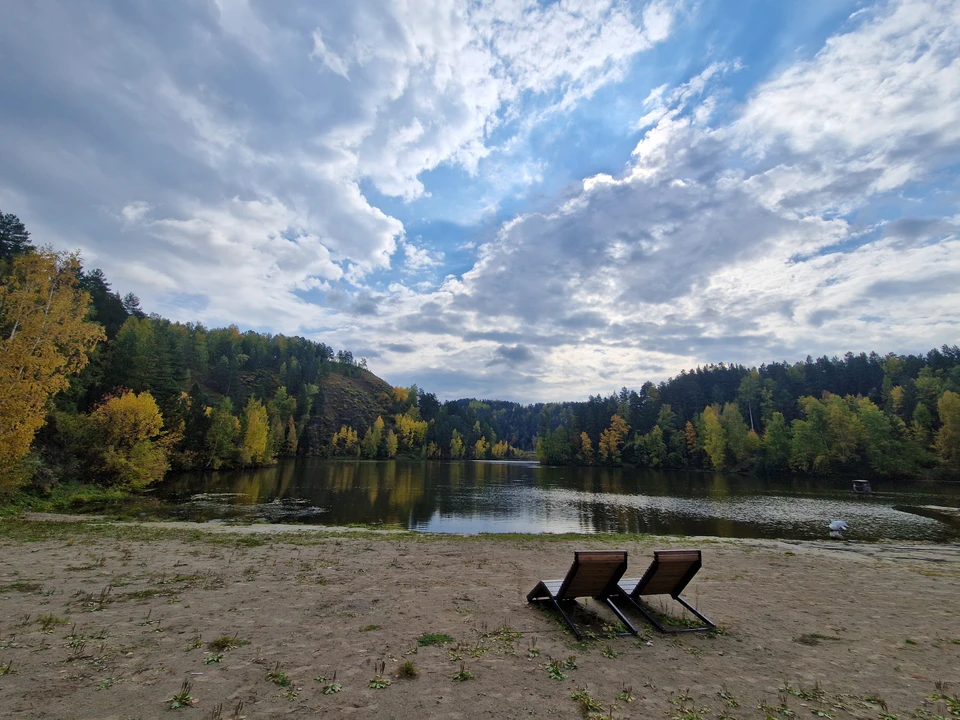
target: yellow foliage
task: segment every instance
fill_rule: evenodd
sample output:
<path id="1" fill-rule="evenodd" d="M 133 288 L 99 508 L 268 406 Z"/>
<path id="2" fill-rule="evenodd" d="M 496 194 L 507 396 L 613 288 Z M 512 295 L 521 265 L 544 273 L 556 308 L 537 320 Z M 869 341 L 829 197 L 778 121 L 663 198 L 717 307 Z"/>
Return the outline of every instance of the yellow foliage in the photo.
<path id="1" fill-rule="evenodd" d="M 942 423 L 942 427 L 937 434 L 935 446 L 939 458 L 942 464 L 954 472 L 960 472 L 960 394 L 950 391 L 945 391 L 939 400 L 938 409 Z"/>
<path id="2" fill-rule="evenodd" d="M 474 448 L 475 458 L 480 459 L 486 458 L 487 451 L 490 446 L 488 442 L 485 437 L 480 437 L 476 442 Z"/>
<path id="3" fill-rule="evenodd" d="M 16 257 L 0 288 L 0 492 L 12 489 L 18 484 L 17 470 L 20 460 L 27 454 L 36 431 L 44 424 L 47 400 L 68 385 L 68 376 L 81 370 L 88 363 L 88 354 L 104 336 L 101 325 L 85 321 L 91 297 L 78 287 L 79 258 L 77 254 L 56 253 L 47 248 Z"/>
<path id="4" fill-rule="evenodd" d="M 147 391 L 139 394 L 128 391 L 118 396 L 108 398 L 91 413 L 90 418 L 93 432 L 98 444 L 102 449 L 96 471 L 102 480 L 110 484 L 132 489 L 140 489 L 161 479 L 168 468 L 166 447 L 160 435 L 163 428 L 163 420 L 154 398 Z"/>
<path id="5" fill-rule="evenodd" d="M 251 396 L 245 408 L 241 425 L 243 434 L 241 441 L 241 460 L 244 465 L 261 465 L 269 461 L 270 457 L 269 442 L 269 422 L 266 407 L 258 400 Z"/>
<path id="6" fill-rule="evenodd" d="M 331 437 L 331 446 L 333 454 L 348 455 L 359 455 L 360 449 L 358 432 L 350 427 L 345 425 Z"/>
<path id="7" fill-rule="evenodd" d="M 392 429 L 387 432 L 386 439 L 386 447 L 387 457 L 391 459 L 396 456 L 398 447 L 398 440 L 396 435 Z"/>
<path id="8" fill-rule="evenodd" d="M 418 420 L 406 414 L 399 414 L 394 416 L 398 436 L 401 447 L 412 449 L 423 445 L 427 434 L 428 423 L 425 421 Z"/>
<path id="9" fill-rule="evenodd" d="M 450 444 L 450 455 L 451 459 L 461 459 L 464 455 L 464 444 L 461 436 L 458 431 L 454 429 L 452 433 L 452 436 Z"/>
<path id="10" fill-rule="evenodd" d="M 624 438 L 629 430 L 629 427 L 620 415 L 614 414 L 611 418 L 611 423 L 610 427 L 602 432 L 598 448 L 601 461 L 605 463 L 619 464 L 621 460 L 621 449 Z"/>
<path id="11" fill-rule="evenodd" d="M 593 453 L 592 442 L 589 436 L 586 432 L 581 432 L 580 439 L 581 450 L 580 452 L 583 462 L 592 463 L 593 459 Z"/>

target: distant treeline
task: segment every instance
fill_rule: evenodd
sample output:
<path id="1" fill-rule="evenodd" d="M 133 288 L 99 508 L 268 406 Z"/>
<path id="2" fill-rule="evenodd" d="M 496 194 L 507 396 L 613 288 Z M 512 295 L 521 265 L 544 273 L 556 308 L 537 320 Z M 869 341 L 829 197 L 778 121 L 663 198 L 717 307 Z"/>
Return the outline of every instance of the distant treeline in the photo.
<path id="1" fill-rule="evenodd" d="M 537 450 L 542 463 L 631 464 L 639 466 L 765 472 L 841 473 L 869 476 L 913 476 L 932 471 L 941 476 L 958 479 L 960 469 L 960 348 L 945 346 L 921 356 L 847 354 L 843 357 L 810 359 L 795 363 L 769 363 L 754 369 L 736 365 L 712 365 L 691 370 L 658 385 L 646 382 L 638 392 L 625 389 L 608 397 L 592 397 L 586 402 L 543 406 Z"/>

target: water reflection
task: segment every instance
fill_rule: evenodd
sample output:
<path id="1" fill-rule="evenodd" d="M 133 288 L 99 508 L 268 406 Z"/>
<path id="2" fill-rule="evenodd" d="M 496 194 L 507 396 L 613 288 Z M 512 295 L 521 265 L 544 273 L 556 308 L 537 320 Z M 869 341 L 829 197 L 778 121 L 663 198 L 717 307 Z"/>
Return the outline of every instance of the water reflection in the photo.
<path id="1" fill-rule="evenodd" d="M 161 488 L 161 495 L 178 502 L 179 512 L 191 516 L 222 516 L 240 510 L 239 505 L 260 507 L 281 500 L 297 500 L 299 510 L 279 517 L 330 524 L 381 524 L 433 532 L 521 532 L 542 533 L 643 532 L 730 537 L 825 538 L 828 521 L 841 517 L 851 525 L 850 539 L 914 539 L 944 541 L 956 537 L 956 530 L 936 520 L 899 511 L 893 505 L 960 505 L 960 487 L 943 484 L 874 483 L 875 492 L 868 496 L 854 494 L 849 482 L 789 476 L 775 479 L 730 475 L 608 468 L 541 467 L 533 463 L 442 463 L 422 461 L 363 462 L 304 459 L 255 470 L 171 475 Z M 232 493 L 229 508 L 223 502 L 199 504 L 185 501 L 198 494 Z M 302 508 L 315 509 L 311 516 Z"/>

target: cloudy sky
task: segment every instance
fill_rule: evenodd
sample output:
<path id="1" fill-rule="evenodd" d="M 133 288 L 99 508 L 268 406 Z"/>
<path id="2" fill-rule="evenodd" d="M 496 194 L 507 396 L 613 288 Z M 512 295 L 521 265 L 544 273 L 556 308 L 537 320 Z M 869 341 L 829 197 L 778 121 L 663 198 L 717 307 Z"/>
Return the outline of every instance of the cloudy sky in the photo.
<path id="1" fill-rule="evenodd" d="M 370 368 L 393 384 L 416 383 L 443 398 L 474 396 L 528 401 L 578 399 L 667 377 L 698 364 L 723 361 L 749 364 L 855 351 L 916 352 L 960 340 L 960 4 L 953 0 L 852 1 L 842 0 L 409 0 L 36 0 L 3 3 L 0 37 L 0 209 L 20 215 L 38 243 L 82 250 L 87 267 L 102 267 L 117 291 L 138 293 L 145 309 L 177 320 L 310 337 L 368 358 Z"/>

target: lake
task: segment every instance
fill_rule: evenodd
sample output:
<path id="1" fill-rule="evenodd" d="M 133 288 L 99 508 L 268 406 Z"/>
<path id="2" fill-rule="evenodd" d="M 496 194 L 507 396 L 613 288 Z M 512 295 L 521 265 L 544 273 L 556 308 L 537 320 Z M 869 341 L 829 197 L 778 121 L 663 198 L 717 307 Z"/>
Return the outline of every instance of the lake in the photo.
<path id="1" fill-rule="evenodd" d="M 620 468 L 545 467 L 532 462 L 473 462 L 451 463 L 400 460 L 381 462 L 302 458 L 255 470 L 171 474 L 157 490 L 176 517 L 204 520 L 238 517 L 330 525 L 371 524 L 438 533 L 585 533 L 612 532 L 797 539 L 827 538 L 827 524 L 833 519 L 844 519 L 851 527 L 844 537 L 863 540 L 887 539 L 944 542 L 958 539 L 957 527 L 898 509 L 904 506 L 933 505 L 960 506 L 960 485 L 951 483 L 874 481 L 871 495 L 854 493 L 851 481 L 791 476 L 764 478 L 726 474 Z"/>

